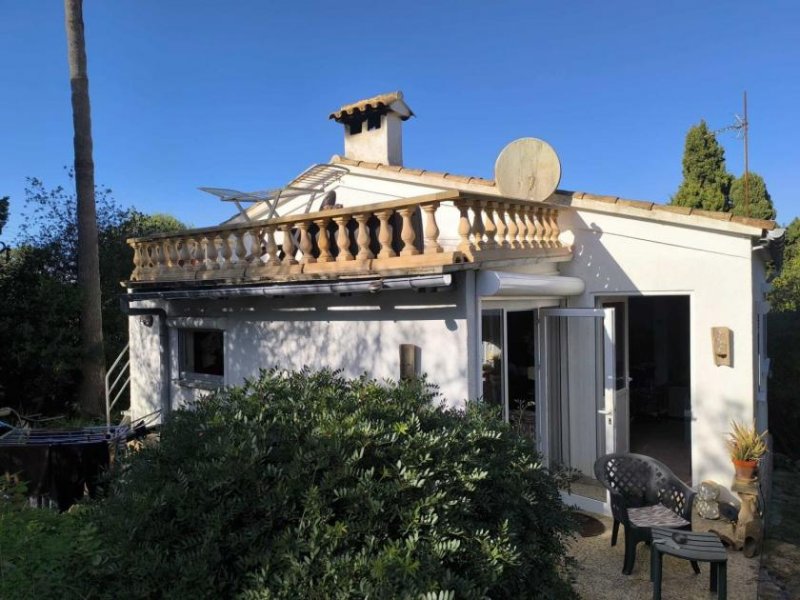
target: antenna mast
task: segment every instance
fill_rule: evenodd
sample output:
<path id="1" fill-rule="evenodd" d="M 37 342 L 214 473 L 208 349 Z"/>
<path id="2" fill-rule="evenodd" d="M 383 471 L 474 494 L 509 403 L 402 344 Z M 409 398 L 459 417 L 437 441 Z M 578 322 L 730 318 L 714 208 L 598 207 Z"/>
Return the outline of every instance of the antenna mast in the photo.
<path id="1" fill-rule="evenodd" d="M 749 188 L 748 184 L 749 174 L 748 151 L 748 137 L 749 125 L 747 109 L 747 92 L 744 90 L 743 97 L 743 118 L 742 125 L 744 144 L 744 206 L 745 214 L 748 218 L 750 216 L 749 195 Z"/>
<path id="2" fill-rule="evenodd" d="M 747 113 L 747 91 L 743 92 L 743 116 L 735 115 L 735 123 L 714 131 L 714 135 L 728 131 L 736 131 L 737 138 L 741 136 L 744 142 L 744 153 L 743 202 L 745 215 L 750 217 L 749 180 L 749 159 L 748 155 L 749 129 L 749 123 Z"/>

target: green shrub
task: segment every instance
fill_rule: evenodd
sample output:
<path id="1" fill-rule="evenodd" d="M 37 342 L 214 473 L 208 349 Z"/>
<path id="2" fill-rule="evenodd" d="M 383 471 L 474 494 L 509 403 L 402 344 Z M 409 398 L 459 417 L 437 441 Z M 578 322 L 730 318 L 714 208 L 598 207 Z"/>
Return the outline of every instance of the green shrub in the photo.
<path id="1" fill-rule="evenodd" d="M 465 412 L 436 407 L 431 389 L 420 383 L 390 384 L 366 379 L 346 380 L 329 371 L 304 373 L 263 373 L 261 379 L 217 394 L 186 410 L 176 411 L 163 429 L 160 445 L 142 450 L 123 463 L 120 474 L 110 484 L 109 497 L 90 508 L 89 515 L 103 539 L 104 559 L 92 572 L 93 597 L 298 599 L 375 598 L 571 598 L 564 541 L 571 531 L 570 513 L 560 500 L 554 477 L 540 465 L 533 446 L 481 406 L 472 406 Z"/>
<path id="2" fill-rule="evenodd" d="M 80 598 L 85 584 L 82 573 L 94 564 L 98 565 L 99 547 L 91 526 L 84 524 L 76 514 L 70 513 L 59 514 L 53 510 L 30 508 L 26 505 L 25 484 L 10 484 L 6 478 L 0 478 L 0 598 L 7 600 L 23 599 Z"/>

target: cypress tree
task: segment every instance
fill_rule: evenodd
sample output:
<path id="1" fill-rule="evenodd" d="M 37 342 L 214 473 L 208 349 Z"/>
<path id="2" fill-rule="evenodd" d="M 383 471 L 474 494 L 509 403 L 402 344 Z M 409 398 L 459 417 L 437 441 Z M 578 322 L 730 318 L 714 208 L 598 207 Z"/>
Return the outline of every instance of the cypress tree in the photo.
<path id="1" fill-rule="evenodd" d="M 750 172 L 748 175 L 748 186 L 749 210 L 745 211 L 744 194 L 744 177 L 742 176 L 736 179 L 731 185 L 730 194 L 731 211 L 734 215 L 747 216 L 754 218 L 771 220 L 775 218 L 776 214 L 772 201 L 764 180 L 761 176 L 756 173 Z"/>
<path id="2" fill-rule="evenodd" d="M 727 172 L 725 165 L 724 150 L 703 119 L 699 124 L 691 128 L 687 134 L 683 158 L 683 180 L 676 194 L 672 198 L 670 204 L 714 211 L 726 210 L 727 199 L 733 177 Z"/>

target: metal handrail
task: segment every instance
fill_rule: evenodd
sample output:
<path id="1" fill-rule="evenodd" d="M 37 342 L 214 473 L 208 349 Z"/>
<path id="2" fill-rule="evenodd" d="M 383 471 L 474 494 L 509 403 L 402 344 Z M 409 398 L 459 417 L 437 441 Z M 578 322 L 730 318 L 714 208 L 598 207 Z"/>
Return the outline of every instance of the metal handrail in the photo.
<path id="1" fill-rule="evenodd" d="M 105 394 L 107 427 L 111 428 L 111 412 L 123 393 L 130 383 L 130 368 L 129 345 L 127 343 L 123 349 L 107 371 L 105 378 Z M 115 373 L 115 369 L 117 373 L 112 383 L 111 379 Z M 120 367 L 120 364 L 127 355 L 127 359 Z M 127 373 L 127 377 L 123 378 Z M 112 401 L 112 395 L 114 396 Z"/>

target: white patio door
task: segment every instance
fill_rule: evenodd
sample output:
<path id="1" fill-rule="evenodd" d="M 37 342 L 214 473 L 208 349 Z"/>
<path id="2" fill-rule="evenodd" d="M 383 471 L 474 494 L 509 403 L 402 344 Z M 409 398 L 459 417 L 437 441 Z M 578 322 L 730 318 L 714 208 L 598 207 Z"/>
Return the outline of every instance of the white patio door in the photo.
<path id="1" fill-rule="evenodd" d="M 604 503 L 606 499 L 605 489 L 594 479 L 593 466 L 596 459 L 603 454 L 617 451 L 618 422 L 615 398 L 616 379 L 615 364 L 615 312 L 613 308 L 582 309 L 560 308 L 539 309 L 540 388 L 538 393 L 540 410 L 537 425 L 540 447 L 550 465 L 561 465 L 578 470 L 582 476 L 572 486 L 572 495 Z"/>
<path id="2" fill-rule="evenodd" d="M 628 340 L 629 314 L 627 297 L 619 297 L 615 298 L 601 298 L 599 302 L 604 309 L 614 309 L 614 335 L 615 389 L 614 393 L 615 429 L 615 447 L 617 452 L 628 452 L 630 441 L 630 385 L 631 379 L 629 373 L 629 345 Z"/>

